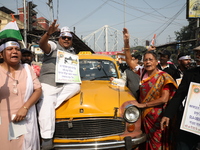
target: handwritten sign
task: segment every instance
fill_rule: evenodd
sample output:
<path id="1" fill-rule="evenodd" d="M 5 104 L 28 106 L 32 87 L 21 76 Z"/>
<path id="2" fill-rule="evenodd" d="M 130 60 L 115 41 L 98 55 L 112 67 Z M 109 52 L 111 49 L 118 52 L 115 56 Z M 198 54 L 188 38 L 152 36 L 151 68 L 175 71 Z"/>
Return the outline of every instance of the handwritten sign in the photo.
<path id="1" fill-rule="evenodd" d="M 81 83 L 79 68 L 79 60 L 78 56 L 70 53 L 59 50 L 57 51 L 57 55 L 56 68 L 55 79 L 57 83 Z"/>
<path id="2" fill-rule="evenodd" d="M 200 84 L 192 82 L 191 81 L 188 94 L 187 98 L 184 112 L 181 124 L 181 129 L 195 134 L 200 135 Z"/>

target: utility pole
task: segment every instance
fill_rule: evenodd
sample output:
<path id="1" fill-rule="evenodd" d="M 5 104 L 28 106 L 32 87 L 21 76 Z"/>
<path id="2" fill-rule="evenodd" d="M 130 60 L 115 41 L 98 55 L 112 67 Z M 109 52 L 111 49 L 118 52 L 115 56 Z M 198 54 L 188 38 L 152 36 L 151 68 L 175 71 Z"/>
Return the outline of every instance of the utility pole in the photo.
<path id="1" fill-rule="evenodd" d="M 168 35 L 169 39 L 169 44 L 171 42 L 171 38 L 170 35 Z"/>
<path id="2" fill-rule="evenodd" d="M 126 0 L 124 0 L 124 29 L 126 26 Z"/>
<path id="3" fill-rule="evenodd" d="M 50 9 L 51 18 L 50 25 L 52 23 L 54 19 L 53 6 L 53 1 L 51 0 L 49 0 L 47 4 L 48 5 Z"/>
<path id="4" fill-rule="evenodd" d="M 26 6 L 26 0 L 23 0 L 24 10 L 24 41 L 26 48 L 27 46 L 27 20 L 26 22 L 27 18 L 26 13 L 27 15 L 26 11 L 27 13 Z"/>
<path id="5" fill-rule="evenodd" d="M 105 50 L 107 53 L 108 49 L 108 25 L 105 25 L 104 28 L 104 44 Z"/>
<path id="6" fill-rule="evenodd" d="M 95 48 L 96 44 L 95 46 L 96 43 L 95 34 L 94 32 L 94 52 L 95 50 L 96 46 Z"/>
<path id="7" fill-rule="evenodd" d="M 116 51 L 118 50 L 117 44 L 118 44 L 117 38 L 118 40 L 117 31 L 116 29 L 114 33 L 115 37 L 114 42 L 114 46 L 113 50 Z"/>

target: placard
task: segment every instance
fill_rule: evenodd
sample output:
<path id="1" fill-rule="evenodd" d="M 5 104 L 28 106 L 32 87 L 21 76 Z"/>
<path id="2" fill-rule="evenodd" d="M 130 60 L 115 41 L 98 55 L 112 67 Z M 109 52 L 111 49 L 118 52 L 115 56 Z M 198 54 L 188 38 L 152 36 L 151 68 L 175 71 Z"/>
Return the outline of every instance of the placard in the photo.
<path id="1" fill-rule="evenodd" d="M 56 83 L 81 83 L 81 81 L 79 69 L 79 60 L 78 55 L 76 55 L 66 52 L 59 50 L 57 50 L 57 57 L 56 66 L 55 77 Z"/>
<path id="2" fill-rule="evenodd" d="M 199 0 L 187 0 L 187 11 L 189 12 L 186 12 L 188 18 L 200 18 L 200 7 L 199 9 L 200 5 L 199 7 L 200 3 Z"/>
<path id="3" fill-rule="evenodd" d="M 180 129 L 190 132 L 195 134 L 200 135 L 200 84 L 198 83 L 191 82 L 190 85 L 187 98 L 186 103 L 182 120 Z"/>
<path id="4" fill-rule="evenodd" d="M 111 81 L 111 85 L 122 87 L 125 87 L 125 83 L 127 83 L 122 79 L 115 78 Z"/>

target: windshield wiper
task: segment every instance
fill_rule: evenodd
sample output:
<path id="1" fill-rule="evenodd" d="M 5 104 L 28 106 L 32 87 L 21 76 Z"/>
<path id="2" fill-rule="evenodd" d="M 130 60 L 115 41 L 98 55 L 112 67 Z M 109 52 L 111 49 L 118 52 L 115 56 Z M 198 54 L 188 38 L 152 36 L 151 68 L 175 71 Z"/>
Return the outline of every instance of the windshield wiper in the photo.
<path id="1" fill-rule="evenodd" d="M 114 77 L 112 76 L 98 76 L 100 77 L 96 77 L 90 80 L 91 81 L 98 79 L 104 78 L 108 78 L 109 80 L 110 77 Z"/>

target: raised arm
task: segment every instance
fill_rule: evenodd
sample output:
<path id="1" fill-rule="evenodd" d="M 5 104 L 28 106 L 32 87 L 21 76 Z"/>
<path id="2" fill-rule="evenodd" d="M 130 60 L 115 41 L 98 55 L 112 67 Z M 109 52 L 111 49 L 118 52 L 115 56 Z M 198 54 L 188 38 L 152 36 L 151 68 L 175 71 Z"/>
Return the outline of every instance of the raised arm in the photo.
<path id="1" fill-rule="evenodd" d="M 56 23 L 57 20 L 54 20 L 52 24 L 50 26 L 48 30 L 42 37 L 39 42 L 39 44 L 40 48 L 45 52 L 43 53 L 47 53 L 46 54 L 50 53 L 51 49 L 50 44 L 48 44 L 48 42 L 50 35 L 54 33 L 56 31 L 57 31 L 59 25 L 57 24 Z"/>
<path id="2" fill-rule="evenodd" d="M 126 62 L 131 69 L 134 69 L 137 65 L 135 61 L 132 61 L 132 59 L 131 55 L 129 42 L 130 36 L 128 32 L 128 29 L 126 28 L 123 29 L 124 44 L 124 48 L 126 60 Z"/>
<path id="3" fill-rule="evenodd" d="M 154 46 L 149 46 L 147 50 L 149 51 L 154 50 L 156 50 L 156 47 Z"/>

